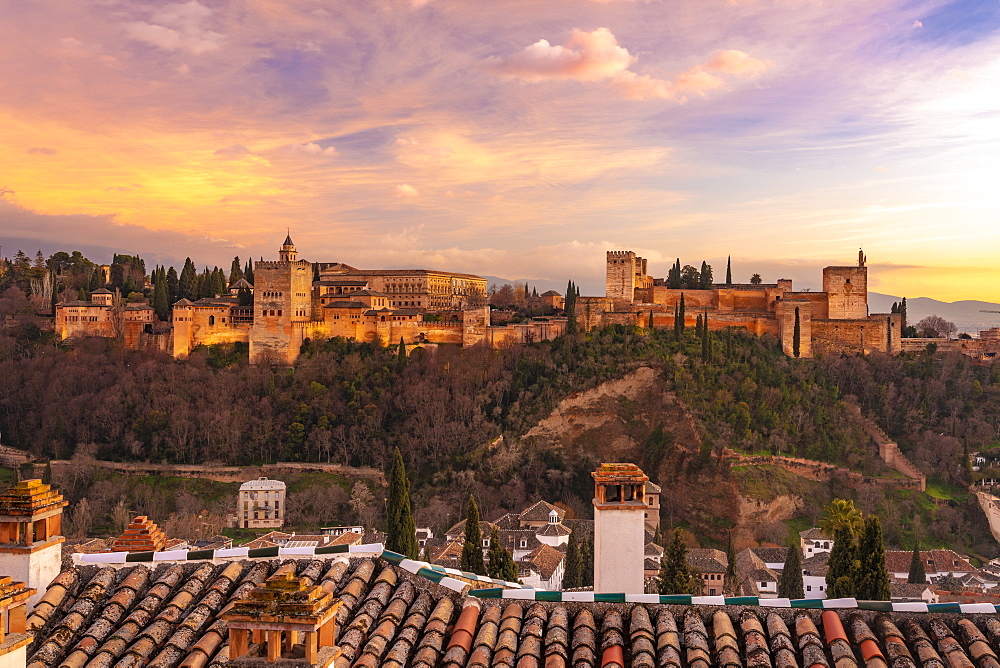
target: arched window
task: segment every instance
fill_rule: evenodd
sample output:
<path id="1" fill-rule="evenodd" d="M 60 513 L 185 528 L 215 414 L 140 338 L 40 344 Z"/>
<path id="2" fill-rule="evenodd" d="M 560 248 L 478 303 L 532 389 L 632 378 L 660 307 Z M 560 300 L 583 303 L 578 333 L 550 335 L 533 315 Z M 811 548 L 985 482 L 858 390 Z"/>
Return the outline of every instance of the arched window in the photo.
<path id="1" fill-rule="evenodd" d="M 209 325 L 214 325 L 215 323 L 215 317 L 214 315 L 210 315 L 209 318 Z"/>

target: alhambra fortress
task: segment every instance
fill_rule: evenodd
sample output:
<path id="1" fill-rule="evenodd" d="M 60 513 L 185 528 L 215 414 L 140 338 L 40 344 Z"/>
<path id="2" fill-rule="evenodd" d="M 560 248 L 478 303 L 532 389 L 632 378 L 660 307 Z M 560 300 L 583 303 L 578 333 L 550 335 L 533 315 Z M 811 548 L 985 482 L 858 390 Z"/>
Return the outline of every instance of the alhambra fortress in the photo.
<path id="1" fill-rule="evenodd" d="M 131 348 L 156 347 L 184 359 L 199 345 L 248 343 L 251 361 L 292 365 L 305 341 L 333 337 L 411 346 L 443 344 L 471 345 L 482 342 L 495 346 L 552 339 L 567 332 L 562 296 L 550 290 L 538 302 L 558 314 L 500 325 L 491 324 L 485 279 L 476 275 L 423 269 L 360 269 L 341 263 L 315 263 L 300 259 L 289 235 L 279 249 L 278 260 L 254 262 L 254 286 L 241 279 L 225 294 L 192 302 L 184 298 L 173 304 L 171 323 L 159 323 L 151 306 L 131 303 L 115 310 L 112 294 L 104 288 L 93 292 L 90 300 L 57 304 L 55 327 L 63 339 L 78 336 L 118 336 Z M 795 291 L 790 280 L 780 279 L 774 284 L 717 283 L 706 289 L 671 288 L 666 281 L 647 274 L 647 261 L 631 251 L 606 252 L 606 295 L 577 297 L 574 316 L 584 331 L 611 324 L 672 329 L 682 300 L 685 326 L 694 326 L 700 316 L 712 331 L 740 327 L 758 335 L 771 334 L 779 339 L 786 353 L 793 356 L 798 339 L 798 356 L 807 357 L 826 352 L 900 352 L 902 322 L 899 314 L 869 314 L 865 255 L 859 252 L 857 265 L 824 267 L 822 292 Z M 240 304 L 240 290 L 252 293 L 252 304 Z"/>

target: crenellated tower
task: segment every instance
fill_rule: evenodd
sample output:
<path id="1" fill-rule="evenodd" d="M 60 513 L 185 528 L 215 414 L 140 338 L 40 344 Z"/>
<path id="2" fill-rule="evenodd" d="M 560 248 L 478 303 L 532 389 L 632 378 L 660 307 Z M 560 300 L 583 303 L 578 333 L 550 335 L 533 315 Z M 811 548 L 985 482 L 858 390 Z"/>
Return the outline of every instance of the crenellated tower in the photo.
<path id="1" fill-rule="evenodd" d="M 254 264 L 254 319 L 250 334 L 250 358 L 252 362 L 270 361 L 280 364 L 292 364 L 298 355 L 302 340 L 303 326 L 311 320 L 313 267 L 311 262 L 297 259 L 297 252 L 289 234 L 280 248 L 278 261 L 259 261 Z"/>
<path id="2" fill-rule="evenodd" d="M 828 317 L 833 320 L 842 319 L 864 319 L 868 317 L 867 287 L 867 273 L 866 258 L 863 251 L 859 251 L 858 266 L 842 266 L 824 267 L 823 272 L 823 291 L 828 294 Z"/>
<path id="3" fill-rule="evenodd" d="M 646 275 L 647 265 L 646 259 L 639 257 L 632 251 L 607 251 L 606 266 L 606 296 L 618 303 L 630 304 L 634 301 L 636 288 L 649 287 L 645 284 L 651 282 Z"/>

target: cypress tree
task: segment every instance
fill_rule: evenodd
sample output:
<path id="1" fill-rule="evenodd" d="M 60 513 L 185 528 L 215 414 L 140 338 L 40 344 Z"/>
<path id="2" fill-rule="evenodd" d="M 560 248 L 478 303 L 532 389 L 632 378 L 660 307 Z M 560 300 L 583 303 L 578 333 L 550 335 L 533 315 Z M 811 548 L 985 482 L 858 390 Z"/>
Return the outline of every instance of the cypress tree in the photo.
<path id="1" fill-rule="evenodd" d="M 827 596 L 831 598 L 854 597 L 856 584 L 854 579 L 860 566 L 858 559 L 858 548 L 852 533 L 848 527 L 842 525 L 835 533 L 834 545 L 828 563 L 828 571 L 826 575 Z"/>
<path id="2" fill-rule="evenodd" d="M 194 291 L 197 274 L 195 266 L 189 257 L 185 259 L 185 263 L 180 275 L 178 287 L 178 297 L 193 300 L 200 298 Z"/>
<path id="3" fill-rule="evenodd" d="M 169 303 L 172 304 L 178 299 L 179 291 L 179 280 L 178 275 L 174 267 L 172 266 L 166 271 L 166 279 L 169 296 Z"/>
<path id="4" fill-rule="evenodd" d="M 901 332 L 906 330 L 907 326 L 907 308 L 906 299 L 907 298 L 903 297 L 900 303 L 898 312 L 901 317 Z"/>
<path id="5" fill-rule="evenodd" d="M 406 367 L 407 363 L 407 359 L 405 346 L 403 337 L 401 335 L 398 347 L 397 363 L 397 367 L 400 371 Z"/>
<path id="6" fill-rule="evenodd" d="M 460 564 L 460 570 L 483 575 L 487 574 L 483 558 L 481 529 L 479 525 L 481 520 L 479 510 L 474 497 L 471 493 L 468 500 L 464 540 Z"/>
<path id="7" fill-rule="evenodd" d="M 915 540 L 912 556 L 907 579 L 907 583 L 923 584 L 927 584 L 927 579 L 924 564 L 920 554 L 919 545 L 919 541 Z"/>
<path id="8" fill-rule="evenodd" d="M 165 272 L 161 269 L 156 270 L 155 275 L 153 303 L 154 310 L 161 321 L 167 321 L 170 311 L 169 290 Z"/>
<path id="9" fill-rule="evenodd" d="M 793 354 L 796 359 L 800 356 L 801 330 L 800 319 L 800 312 L 799 307 L 795 307 L 794 317 L 793 340 Z"/>
<path id="10" fill-rule="evenodd" d="M 503 554 L 506 550 L 502 547 L 497 528 L 493 526 L 490 539 L 490 546 L 487 552 L 488 563 L 487 564 L 487 573 L 489 577 L 499 579 L 504 571 L 504 559 Z"/>
<path id="11" fill-rule="evenodd" d="M 648 329 L 653 331 L 654 327 L 654 315 L 652 309 L 649 314 L 648 323 Z"/>
<path id="12" fill-rule="evenodd" d="M 254 285 L 254 278 L 253 265 L 252 260 L 248 259 L 244 271 L 244 278 L 252 285 Z"/>
<path id="13" fill-rule="evenodd" d="M 590 535 L 587 540 L 581 543 L 581 560 L 582 564 L 581 579 L 581 587 L 592 587 L 594 583 L 594 558 L 593 535 Z"/>
<path id="14" fill-rule="evenodd" d="M 389 496 L 387 504 L 387 528 L 386 549 L 402 554 L 412 559 L 416 559 L 419 553 L 419 549 L 416 539 L 416 532 L 410 496 L 410 486 L 401 453 L 398 447 L 394 451 L 392 467 L 390 473 Z"/>
<path id="15" fill-rule="evenodd" d="M 679 318 L 679 302 L 676 302 L 674 308 L 674 334 L 676 340 L 680 341 L 681 336 L 681 332 Z"/>
<path id="16" fill-rule="evenodd" d="M 702 579 L 694 573 L 687 560 L 687 546 L 683 539 L 680 528 L 675 528 L 673 539 L 662 557 L 660 571 L 658 577 L 658 588 L 660 594 L 681 594 L 700 595 L 703 589 Z"/>
<path id="17" fill-rule="evenodd" d="M 567 551 L 566 562 L 563 581 L 563 589 L 570 589 L 582 587 L 582 557 L 580 544 L 577 538 L 576 531 L 571 535 Z"/>
<path id="18" fill-rule="evenodd" d="M 578 326 L 576 316 L 576 299 L 577 295 L 575 285 L 571 279 L 567 286 L 566 297 L 564 303 L 564 309 L 567 319 L 567 334 L 572 335 L 576 335 Z"/>
<path id="19" fill-rule="evenodd" d="M 859 546 L 860 567 L 856 589 L 856 597 L 863 600 L 871 600 L 886 601 L 890 600 L 889 579 L 885 558 L 885 550 L 880 522 L 877 516 L 872 514 L 866 517 L 864 527 Z"/>
<path id="20" fill-rule="evenodd" d="M 243 270 L 242 270 L 239 256 L 235 256 L 232 263 L 227 285 L 231 285 L 235 283 L 243 277 Z"/>
<path id="21" fill-rule="evenodd" d="M 784 565 L 778 585 L 778 589 L 777 594 L 779 598 L 800 599 L 804 598 L 804 592 L 801 563 L 801 556 L 798 546 L 790 545 L 787 550 Z"/>
<path id="22" fill-rule="evenodd" d="M 518 570 L 513 558 L 513 554 L 508 550 L 502 549 L 503 566 L 498 578 L 508 582 L 515 583 L 519 583 L 518 574 Z"/>
<path id="23" fill-rule="evenodd" d="M 702 345 L 702 360 L 705 362 L 709 362 L 711 358 L 711 335 L 708 328 L 707 317 L 706 313 L 703 326 Z"/>
<path id="24" fill-rule="evenodd" d="M 678 318 L 679 336 L 682 337 L 684 332 L 685 326 L 685 300 L 684 293 L 682 292 L 679 303 L 678 312 Z"/>
<path id="25" fill-rule="evenodd" d="M 727 286 L 731 286 L 732 284 L 731 260 L 731 256 L 727 256 L 727 261 L 726 282 Z"/>
<path id="26" fill-rule="evenodd" d="M 700 272 L 699 288 L 704 289 L 711 289 L 713 282 L 713 273 L 710 265 L 708 265 L 706 261 L 703 261 Z"/>
<path id="27" fill-rule="evenodd" d="M 731 531 L 728 538 L 726 554 L 727 558 L 727 567 L 724 575 L 723 590 L 726 595 L 731 596 L 735 596 L 738 588 L 736 565 L 736 555 Z"/>
<path id="28" fill-rule="evenodd" d="M 703 320 L 701 314 L 698 314 L 696 318 L 696 337 L 702 338 L 703 334 L 702 328 L 703 324 Z"/>

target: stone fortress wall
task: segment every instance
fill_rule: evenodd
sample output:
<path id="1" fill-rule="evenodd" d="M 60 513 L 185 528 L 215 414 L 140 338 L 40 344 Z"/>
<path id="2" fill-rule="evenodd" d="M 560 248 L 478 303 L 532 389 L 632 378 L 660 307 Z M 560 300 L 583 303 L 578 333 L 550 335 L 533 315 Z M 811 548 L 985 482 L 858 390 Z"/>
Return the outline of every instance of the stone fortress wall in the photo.
<path id="1" fill-rule="evenodd" d="M 608 251 L 606 261 L 606 297 L 580 297 L 576 313 L 580 326 L 586 330 L 610 324 L 648 326 L 651 318 L 654 327 L 673 328 L 674 310 L 683 295 L 685 307 L 685 327 L 694 325 L 699 315 L 707 318 L 709 329 L 718 331 L 731 327 L 744 328 L 757 335 L 770 334 L 778 337 L 786 354 L 794 355 L 796 313 L 799 321 L 799 357 L 832 352 L 888 352 L 894 354 L 901 351 L 901 316 L 897 314 L 868 314 L 866 257 L 859 252 L 858 265 L 827 267 L 823 270 L 823 292 L 795 292 L 790 280 L 782 279 L 773 284 L 715 284 L 709 289 L 672 289 L 662 280 L 646 275 L 646 261 L 630 251 Z"/>

